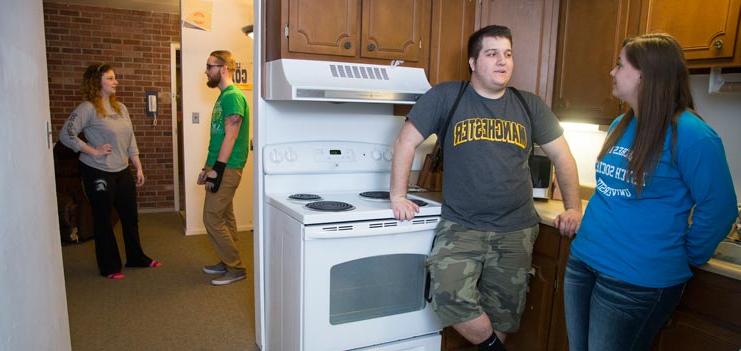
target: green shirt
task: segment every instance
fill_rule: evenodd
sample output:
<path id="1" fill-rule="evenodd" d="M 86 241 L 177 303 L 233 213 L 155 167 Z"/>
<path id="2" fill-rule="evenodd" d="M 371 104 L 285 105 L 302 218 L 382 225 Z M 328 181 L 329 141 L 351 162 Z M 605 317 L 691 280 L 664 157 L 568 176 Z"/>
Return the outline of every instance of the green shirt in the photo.
<path id="1" fill-rule="evenodd" d="M 240 115 L 243 119 L 232 152 L 226 164 L 227 168 L 243 168 L 246 162 L 248 154 L 249 132 L 249 108 L 246 97 L 241 90 L 234 85 L 231 85 L 222 90 L 214 106 L 212 113 L 210 139 L 206 164 L 211 167 L 215 164 L 225 136 L 225 122 L 224 118 L 234 115 Z"/>

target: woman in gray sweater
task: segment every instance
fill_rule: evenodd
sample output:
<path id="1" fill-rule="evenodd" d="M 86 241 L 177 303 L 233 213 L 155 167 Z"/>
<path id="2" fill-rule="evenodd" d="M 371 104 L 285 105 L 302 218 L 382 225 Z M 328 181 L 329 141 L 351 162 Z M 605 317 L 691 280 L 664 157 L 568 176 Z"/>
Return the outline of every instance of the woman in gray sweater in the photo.
<path id="1" fill-rule="evenodd" d="M 136 188 L 143 185 L 145 180 L 132 124 L 126 106 L 116 101 L 115 94 L 117 85 L 116 74 L 112 66 L 107 64 L 89 65 L 83 76 L 81 91 L 85 101 L 78 105 L 68 118 L 59 134 L 61 143 L 80 154 L 80 171 L 85 192 L 92 206 L 94 224 L 96 257 L 100 274 L 110 279 L 123 279 L 122 266 L 110 216 L 111 210 L 115 208 L 121 219 L 126 256 L 126 267 L 157 267 L 161 263 L 144 255 L 139 239 Z M 136 180 L 129 170 L 129 159 L 136 170 Z M 82 140 L 77 136 L 82 132 L 88 142 Z"/>

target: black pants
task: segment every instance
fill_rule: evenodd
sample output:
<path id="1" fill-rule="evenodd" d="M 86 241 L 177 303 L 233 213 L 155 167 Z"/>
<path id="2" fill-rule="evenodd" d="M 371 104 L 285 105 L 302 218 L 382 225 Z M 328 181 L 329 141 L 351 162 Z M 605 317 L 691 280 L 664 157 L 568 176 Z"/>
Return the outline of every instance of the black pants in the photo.
<path id="1" fill-rule="evenodd" d="M 111 212 L 114 207 L 119 215 L 121 221 L 127 262 L 126 265 L 130 267 L 146 267 L 153 261 L 143 253 L 139 239 L 136 191 L 134 179 L 128 168 L 114 173 L 102 171 L 80 163 L 80 171 L 86 195 L 90 202 L 93 214 L 96 258 L 100 274 L 104 276 L 122 271 L 122 265 L 111 220 Z"/>

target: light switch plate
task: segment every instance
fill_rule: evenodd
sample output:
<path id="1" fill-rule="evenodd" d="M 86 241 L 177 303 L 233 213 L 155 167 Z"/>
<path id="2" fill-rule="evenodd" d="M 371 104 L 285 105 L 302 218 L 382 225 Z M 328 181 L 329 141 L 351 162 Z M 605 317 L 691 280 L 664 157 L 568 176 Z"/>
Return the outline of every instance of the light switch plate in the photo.
<path id="1" fill-rule="evenodd" d="M 192 115 L 192 123 L 195 124 L 199 124 L 200 120 L 200 116 L 199 112 L 193 112 Z"/>

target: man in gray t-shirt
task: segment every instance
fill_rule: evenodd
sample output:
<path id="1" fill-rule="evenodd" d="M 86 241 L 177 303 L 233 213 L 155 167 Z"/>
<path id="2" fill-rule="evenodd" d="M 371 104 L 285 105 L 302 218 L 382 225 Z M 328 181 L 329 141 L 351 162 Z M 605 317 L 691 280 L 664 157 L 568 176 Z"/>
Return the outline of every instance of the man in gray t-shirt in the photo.
<path id="1" fill-rule="evenodd" d="M 501 26 L 489 26 L 479 30 L 469 38 L 468 49 L 471 78 L 446 129 L 446 120 L 461 87 L 459 82 L 444 83 L 436 86 L 421 97 L 409 114 L 395 145 L 392 165 L 391 194 L 392 208 L 397 219 L 410 220 L 418 211 L 418 206 L 406 198 L 407 184 L 415 149 L 431 134 L 444 135 L 443 152 L 444 158 L 442 222 L 436 230 L 436 237 L 428 263 L 432 279 L 433 306 L 444 325 L 451 325 L 469 341 L 480 346 L 480 350 L 505 350 L 502 343 L 507 333 L 518 329 L 527 290 L 527 273 L 530 269 L 532 248 L 537 234 L 538 217 L 534 208 L 528 159 L 533 142 L 539 144 L 555 165 L 564 201 L 565 211 L 556 218 L 555 224 L 564 235 L 573 235 L 581 220 L 581 205 L 578 193 L 578 177 L 575 163 L 556 118 L 539 97 L 522 91 L 524 100 L 531 113 L 529 118 L 525 107 L 512 90 L 507 88 L 513 69 L 511 30 Z"/>

